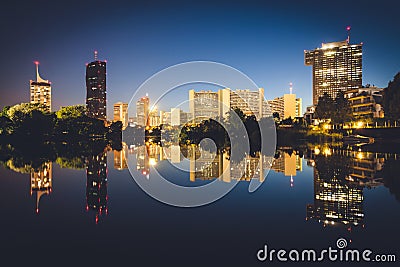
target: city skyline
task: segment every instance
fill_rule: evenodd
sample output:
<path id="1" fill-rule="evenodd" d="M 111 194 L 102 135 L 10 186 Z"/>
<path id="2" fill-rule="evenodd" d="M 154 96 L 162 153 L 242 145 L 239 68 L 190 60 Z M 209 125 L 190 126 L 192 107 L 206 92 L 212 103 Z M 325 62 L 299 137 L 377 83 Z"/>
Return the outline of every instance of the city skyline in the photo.
<path id="1" fill-rule="evenodd" d="M 143 4 L 126 4 L 126 11 L 121 8 L 109 9 L 109 15 L 103 18 L 101 30 L 94 30 L 93 38 L 83 35 L 94 23 L 78 27 L 83 19 L 83 7 L 66 7 L 67 11 L 73 12 L 78 19 L 73 23 L 69 17 L 65 19 L 75 26 L 64 36 L 65 26 L 57 24 L 49 28 L 48 35 L 54 37 L 48 42 L 39 42 L 26 47 L 20 39 L 20 35 L 9 31 L 12 27 L 19 33 L 26 32 L 26 39 L 32 34 L 30 30 L 42 28 L 44 22 L 34 21 L 29 29 L 24 23 L 32 15 L 23 17 L 23 13 L 17 16 L 22 22 L 17 21 L 9 16 L 15 8 L 8 6 L 10 13 L 2 18 L 6 25 L 14 26 L 5 30 L 5 35 L 10 37 L 8 44 L 1 44 L 8 52 L 4 58 L 7 68 L 1 73 L 7 78 L 1 87 L 2 95 L 0 106 L 11 105 L 22 102 L 28 102 L 27 83 L 33 76 L 31 65 L 33 61 L 38 60 L 42 62 L 41 69 L 52 82 L 53 108 L 56 110 L 61 106 L 84 103 L 85 93 L 84 64 L 89 61 L 94 50 L 98 50 L 102 58 L 109 60 L 107 88 L 109 103 L 107 113 L 112 115 L 112 103 L 131 98 L 136 88 L 149 77 L 164 68 L 179 63 L 192 60 L 208 60 L 221 62 L 232 66 L 242 71 L 255 81 L 258 86 L 265 88 L 267 100 L 283 94 L 289 82 L 294 82 L 296 95 L 303 99 L 303 109 L 311 104 L 311 95 L 312 79 L 309 67 L 304 66 L 303 57 L 303 50 L 319 47 L 321 43 L 343 40 L 347 37 L 346 26 L 352 25 L 351 40 L 357 43 L 363 42 L 363 84 L 369 83 L 381 87 L 386 87 L 389 80 L 398 72 L 397 51 L 396 47 L 399 42 L 399 37 L 392 33 L 393 29 L 390 18 L 393 8 L 388 8 L 390 3 L 384 2 L 374 8 L 375 12 L 372 20 L 362 11 L 371 10 L 371 4 L 360 5 L 349 3 L 347 8 L 356 12 L 349 12 L 338 18 L 333 11 L 327 9 L 328 4 L 319 4 L 319 8 L 326 11 L 321 14 L 309 4 L 298 4 L 289 1 L 287 10 L 280 4 L 265 4 L 257 2 L 247 5 L 236 3 L 229 5 L 219 4 L 210 9 L 199 4 L 190 7 L 172 2 L 170 7 L 159 2 L 159 7 L 151 8 Z M 235 18 L 226 22 L 221 21 L 219 12 L 224 8 Z M 193 11 L 197 22 L 185 23 L 189 15 L 188 10 Z M 306 14 L 315 14 L 315 20 L 321 19 L 321 23 L 306 19 Z M 107 6 L 96 5 L 95 9 L 101 14 Z M 130 15 L 128 11 L 133 9 L 143 13 L 137 16 Z M 61 16 L 56 9 L 48 17 Z M 188 40 L 184 49 L 178 39 Z M 44 10 L 51 11 L 53 6 L 49 5 Z M 209 22 L 203 24 L 206 16 Z M 235 36 L 241 36 L 235 43 Z M 391 53 L 384 53 L 383 47 Z M 206 9 L 207 16 L 201 14 Z"/>

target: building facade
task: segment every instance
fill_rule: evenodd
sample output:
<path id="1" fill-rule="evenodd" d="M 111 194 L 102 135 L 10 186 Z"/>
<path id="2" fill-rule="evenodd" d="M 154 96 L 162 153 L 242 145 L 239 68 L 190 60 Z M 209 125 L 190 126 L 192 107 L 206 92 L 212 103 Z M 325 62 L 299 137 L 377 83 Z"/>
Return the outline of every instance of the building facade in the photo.
<path id="1" fill-rule="evenodd" d="M 149 126 L 148 115 L 149 117 L 149 105 L 150 101 L 148 96 L 146 96 L 139 99 L 136 104 L 136 109 L 137 125 L 142 127 Z"/>
<path id="2" fill-rule="evenodd" d="M 244 113 L 244 114 L 248 116 L 255 115 L 258 120 L 263 116 L 264 88 L 260 88 L 256 91 L 251 91 L 247 89 L 244 90 L 238 89 L 234 91 L 230 91 L 230 102 L 229 104 L 232 109 L 236 108 L 240 108 Z"/>
<path id="3" fill-rule="evenodd" d="M 36 69 L 36 81 L 30 80 L 30 103 L 38 104 L 42 104 L 46 106 L 46 111 L 51 112 L 51 84 L 52 83 L 47 80 L 42 79 L 39 74 L 39 70 L 38 68 L 39 62 L 35 61 Z"/>
<path id="4" fill-rule="evenodd" d="M 334 99 L 339 91 L 344 92 L 348 90 L 355 89 L 362 87 L 362 43 L 358 44 L 349 44 L 349 37 L 346 41 L 326 43 L 323 43 L 321 47 L 313 50 L 304 50 L 305 60 L 305 65 L 313 67 L 312 71 L 313 89 L 313 105 L 316 105 L 319 97 L 326 93 L 327 93 Z"/>
<path id="5" fill-rule="evenodd" d="M 302 99 L 300 98 L 296 98 L 296 94 L 284 94 L 284 96 L 275 98 L 275 99 L 267 101 L 270 107 L 272 113 L 278 112 L 277 113 L 279 114 L 279 118 L 282 119 L 286 119 L 290 117 L 293 119 L 293 118 L 302 116 Z"/>
<path id="6" fill-rule="evenodd" d="M 248 89 L 242 89 L 232 90 L 228 88 L 218 90 L 218 92 L 204 91 L 195 92 L 194 90 L 189 90 L 189 101 L 190 115 L 195 122 L 201 121 L 202 119 L 215 118 L 218 116 L 221 118 L 226 117 L 228 112 L 232 109 L 238 108 L 242 110 L 244 114 L 248 116 L 253 115 L 258 119 L 259 119 L 268 114 L 263 109 L 268 108 L 265 103 L 264 96 L 264 88 L 259 88 L 258 90 L 252 91 Z"/>
<path id="7" fill-rule="evenodd" d="M 86 92 L 87 90 L 86 100 L 87 116 L 98 119 L 105 120 L 107 119 L 106 100 L 106 61 L 101 61 L 97 60 L 97 54 L 95 51 L 95 61 L 94 61 L 86 65 Z"/>
<path id="8" fill-rule="evenodd" d="M 206 91 L 202 91 L 196 92 L 193 90 L 189 90 L 189 110 L 195 122 L 198 122 L 204 119 L 213 118 L 217 117 L 219 114 L 219 97 L 218 92 Z"/>
<path id="9" fill-rule="evenodd" d="M 114 104 L 113 109 L 114 116 L 113 119 L 114 123 L 116 121 L 121 121 L 122 123 L 122 128 L 125 129 L 128 125 L 128 103 L 118 102 Z"/>
<path id="10" fill-rule="evenodd" d="M 348 100 L 352 109 L 353 116 L 357 117 L 374 118 L 384 118 L 384 111 L 382 106 L 383 100 L 383 94 L 384 88 L 371 87 L 367 87 L 359 88 L 346 91 L 345 96 Z"/>

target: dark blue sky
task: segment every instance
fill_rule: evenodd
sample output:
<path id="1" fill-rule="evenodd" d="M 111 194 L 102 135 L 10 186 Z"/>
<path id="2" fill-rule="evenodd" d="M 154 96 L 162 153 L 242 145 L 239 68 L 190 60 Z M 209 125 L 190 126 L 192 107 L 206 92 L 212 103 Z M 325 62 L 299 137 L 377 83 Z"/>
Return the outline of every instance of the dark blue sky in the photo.
<path id="1" fill-rule="evenodd" d="M 363 84 L 371 83 L 384 88 L 400 69 L 400 32 L 398 20 L 400 4 L 396 1 L 328 1 L 203 1 L 196 3 L 189 1 L 150 1 L 146 3 L 136 3 L 132 1 L 70 1 L 63 3 L 55 1 L 31 1 L 3 4 L 0 10 L 2 63 L 0 91 L 0 107 L 29 101 L 29 80 L 35 78 L 34 60 L 40 61 L 41 76 L 52 81 L 53 109 L 57 110 L 62 105 L 83 104 L 85 100 L 85 64 L 93 59 L 93 51 L 98 50 L 100 59 L 107 59 L 108 115 L 111 119 L 111 105 L 118 101 L 129 101 L 136 88 L 153 74 L 169 66 L 192 60 L 208 60 L 224 63 L 242 71 L 255 81 L 260 87 L 264 87 L 267 99 L 287 93 L 289 81 L 294 83 L 294 93 L 303 98 L 303 109 L 311 103 L 311 67 L 304 66 L 303 50 L 316 48 L 323 42 L 344 40 L 347 36 L 345 26 L 352 25 L 351 42 L 364 42 L 363 65 Z"/>

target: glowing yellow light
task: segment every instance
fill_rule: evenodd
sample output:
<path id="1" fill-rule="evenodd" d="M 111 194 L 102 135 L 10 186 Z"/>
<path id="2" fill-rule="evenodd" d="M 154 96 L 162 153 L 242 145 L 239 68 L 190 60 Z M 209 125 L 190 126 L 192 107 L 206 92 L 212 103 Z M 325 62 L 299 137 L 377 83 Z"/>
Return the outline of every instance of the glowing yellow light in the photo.
<path id="1" fill-rule="evenodd" d="M 358 121 L 356 125 L 356 128 L 362 128 L 364 125 L 365 124 L 361 121 Z"/>
<path id="2" fill-rule="evenodd" d="M 157 163 L 155 158 L 151 158 L 149 159 L 149 163 L 151 166 L 155 166 Z"/>
<path id="3" fill-rule="evenodd" d="M 320 153 L 320 149 L 317 147 L 315 147 L 314 150 L 315 155 L 321 154 Z"/>
<path id="4" fill-rule="evenodd" d="M 360 151 L 357 155 L 358 160 L 359 159 L 363 159 L 363 155 Z"/>
<path id="5" fill-rule="evenodd" d="M 324 124 L 323 128 L 326 130 L 329 129 L 329 125 L 328 124 Z"/>
<path id="6" fill-rule="evenodd" d="M 324 148 L 323 153 L 325 156 L 330 156 L 331 154 L 331 149 L 329 148 Z"/>

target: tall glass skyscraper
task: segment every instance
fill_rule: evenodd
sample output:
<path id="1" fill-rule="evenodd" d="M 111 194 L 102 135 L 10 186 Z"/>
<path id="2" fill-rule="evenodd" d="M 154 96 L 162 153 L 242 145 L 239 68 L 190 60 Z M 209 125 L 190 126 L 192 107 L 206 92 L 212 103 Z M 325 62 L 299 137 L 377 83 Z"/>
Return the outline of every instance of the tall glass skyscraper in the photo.
<path id="1" fill-rule="evenodd" d="M 136 104 L 137 118 L 137 125 L 142 126 L 149 126 L 149 119 L 148 121 L 149 113 L 149 107 L 150 101 L 148 96 L 146 94 L 146 96 L 139 99 Z"/>
<path id="2" fill-rule="evenodd" d="M 86 65 L 86 86 L 87 92 L 86 99 L 87 115 L 93 118 L 105 120 L 107 119 L 106 104 L 106 61 L 97 60 L 97 51 L 95 51 L 95 61 L 94 61 Z"/>
<path id="3" fill-rule="evenodd" d="M 347 40 L 339 42 L 323 43 L 321 47 L 309 51 L 305 50 L 305 65 L 309 66 L 313 66 L 313 104 L 316 105 L 319 97 L 323 95 L 326 91 L 332 98 L 335 98 L 338 92 L 362 87 L 362 43 L 358 44 L 349 44 L 349 37 Z"/>

